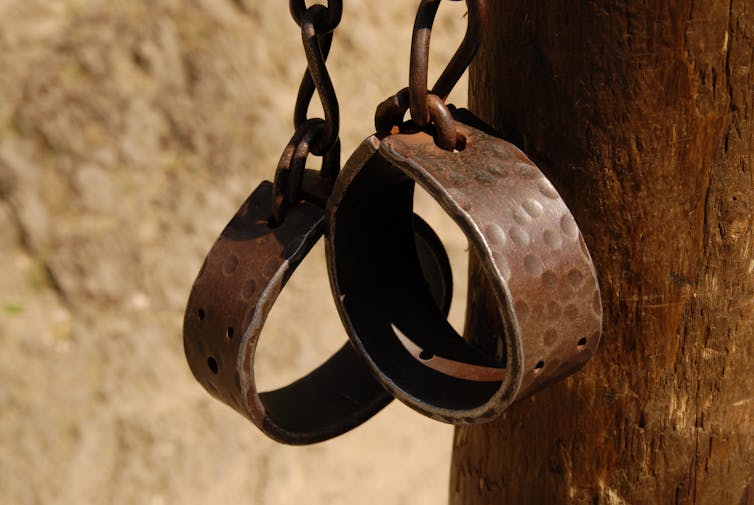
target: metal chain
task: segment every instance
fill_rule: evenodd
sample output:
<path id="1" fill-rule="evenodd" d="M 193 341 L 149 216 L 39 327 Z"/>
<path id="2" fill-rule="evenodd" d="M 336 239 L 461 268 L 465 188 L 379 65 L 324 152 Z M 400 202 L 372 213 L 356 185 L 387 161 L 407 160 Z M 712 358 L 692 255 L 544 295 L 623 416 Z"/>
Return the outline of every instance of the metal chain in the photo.
<path id="1" fill-rule="evenodd" d="M 325 115 L 326 126 L 324 135 L 316 140 L 311 153 L 322 156 L 334 146 L 338 138 L 339 122 L 339 112 L 338 103 L 334 88 L 326 67 L 326 60 L 332 42 L 333 32 L 342 18 L 342 0 L 328 0 L 328 6 L 316 4 L 306 9 L 304 0 L 290 0 L 291 15 L 301 28 L 303 44 L 308 66 L 300 87 L 294 115 L 294 124 L 297 128 L 306 121 L 309 107 L 316 87 Z"/>
<path id="2" fill-rule="evenodd" d="M 340 156 L 339 126 L 340 120 L 338 100 L 326 64 L 333 38 L 333 32 L 341 21 L 343 8 L 343 0 L 328 0 L 326 5 L 317 4 L 307 7 L 305 0 L 289 0 L 289 7 L 292 17 L 301 30 L 303 47 L 307 62 L 307 68 L 298 91 L 294 113 L 294 126 L 296 130 L 280 159 L 274 181 L 275 204 L 272 218 L 278 223 L 282 222 L 288 209 L 301 200 L 306 160 L 310 154 L 324 157 L 320 174 L 323 179 L 334 181 L 339 172 Z M 308 118 L 308 111 L 316 89 L 321 102 L 325 118 Z"/>
<path id="3" fill-rule="evenodd" d="M 306 160 L 312 154 L 323 158 L 320 175 L 323 180 L 333 182 L 338 175 L 340 162 L 339 124 L 340 120 L 338 100 L 326 64 L 333 38 L 333 32 L 342 20 L 343 0 L 327 0 L 326 5 L 317 4 L 307 7 L 306 0 L 289 0 L 290 13 L 301 30 L 303 47 L 307 62 L 307 68 L 298 91 L 294 113 L 294 126 L 296 130 L 281 156 L 274 179 L 274 221 L 281 223 L 288 209 L 302 199 Z M 429 50 L 432 26 L 441 0 L 421 0 L 414 24 L 411 53 L 409 86 L 384 102 L 378 107 L 375 119 L 378 135 L 385 136 L 401 121 L 406 111 L 410 109 L 413 123 L 420 128 L 435 127 L 437 145 L 443 149 L 453 150 L 459 143 L 452 114 L 445 101 L 473 58 L 481 42 L 481 35 L 487 23 L 487 0 L 465 0 L 468 8 L 468 28 L 461 45 L 431 91 L 427 91 Z M 322 104 L 325 119 L 307 117 L 315 89 Z"/>
<path id="4" fill-rule="evenodd" d="M 375 119 L 378 135 L 383 136 L 390 134 L 394 126 L 400 123 L 406 111 L 410 109 L 412 122 L 420 128 L 425 128 L 432 124 L 436 127 L 436 141 L 438 146 L 446 150 L 453 150 L 459 142 L 451 112 L 445 103 L 450 93 L 471 62 L 481 43 L 481 37 L 486 27 L 488 19 L 488 7 L 487 0 L 465 0 L 468 10 L 468 27 L 462 43 L 430 92 L 427 88 L 430 40 L 433 25 L 441 0 L 422 0 L 417 11 L 413 30 L 409 76 L 409 86 L 388 99 L 378 107 Z"/>

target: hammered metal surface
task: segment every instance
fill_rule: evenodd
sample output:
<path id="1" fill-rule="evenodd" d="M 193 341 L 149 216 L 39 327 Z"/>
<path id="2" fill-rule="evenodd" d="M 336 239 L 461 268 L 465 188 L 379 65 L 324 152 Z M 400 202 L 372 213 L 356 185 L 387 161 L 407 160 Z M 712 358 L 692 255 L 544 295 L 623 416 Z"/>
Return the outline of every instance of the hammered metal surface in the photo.
<path id="1" fill-rule="evenodd" d="M 278 295 L 297 266 L 324 232 L 324 212 L 319 206 L 303 202 L 291 208 L 282 223 L 276 227 L 270 226 L 273 203 L 272 183 L 264 182 L 249 197 L 224 230 L 210 251 L 193 286 L 184 318 L 184 347 L 189 364 L 195 377 L 211 394 L 250 419 L 271 438 L 288 444 L 308 444 L 334 437 L 362 423 L 384 407 L 392 398 L 371 375 L 348 343 L 317 369 L 294 383 L 274 391 L 258 392 L 255 384 L 254 365 L 256 346 L 266 319 Z M 425 263 L 429 288 L 446 314 L 449 307 L 452 288 L 449 265 L 441 243 L 425 223 L 417 226 L 419 253 Z"/>
<path id="2" fill-rule="evenodd" d="M 373 372 L 399 399 L 428 416 L 456 424 L 489 420 L 515 401 L 575 371 L 591 356 L 600 338 L 602 313 L 599 289 L 592 262 L 576 222 L 555 188 L 532 162 L 513 145 L 459 121 L 456 128 L 467 140 L 463 152 L 443 152 L 426 133 L 394 134 L 380 142 L 373 138 L 364 144 L 376 151 L 367 163 L 347 163 L 330 203 L 330 229 L 327 250 L 332 282 L 341 315 L 358 350 L 366 354 Z M 504 361 L 505 373 L 484 393 L 478 381 L 458 381 L 462 374 L 447 370 L 445 381 L 437 377 L 439 363 L 430 368 L 421 359 L 405 360 L 400 354 L 411 354 L 408 344 L 400 347 L 381 341 L 408 339 L 424 350 L 440 341 L 452 342 L 453 336 L 431 319 L 437 314 L 416 311 L 423 324 L 413 326 L 412 333 L 406 330 L 377 333 L 362 322 L 381 323 L 359 306 L 360 300 L 348 300 L 350 290 L 358 297 L 358 285 L 346 277 L 360 274 L 337 256 L 350 254 L 340 243 L 355 247 L 351 239 L 340 239 L 335 235 L 351 233 L 348 213 L 367 215 L 360 207 L 366 204 L 380 206 L 397 196 L 395 169 L 422 186 L 450 214 L 468 238 L 472 265 L 484 274 L 483 299 L 468 301 L 466 334 L 488 343 L 487 349 Z M 456 368 L 463 359 L 447 354 L 441 358 Z M 460 396 L 466 390 L 477 402 L 467 402 Z M 447 387 L 445 398 L 429 388 Z M 399 361 L 411 371 L 400 370 L 392 364 Z M 351 206 L 350 200 L 364 201 L 359 208 Z M 378 268 L 380 258 L 363 269 Z M 422 336 L 422 327 L 435 336 Z M 389 308 L 390 315 L 397 313 L 395 308 Z M 468 118 L 467 110 L 458 114 Z M 387 233 L 381 240 L 391 240 Z"/>
<path id="3" fill-rule="evenodd" d="M 512 307 L 523 345 L 523 381 L 518 396 L 524 396 L 540 385 L 561 377 L 588 359 L 599 341 L 602 315 L 599 289 L 592 261 L 576 222 L 553 185 L 525 155 L 513 145 L 457 122 L 459 132 L 467 138 L 466 150 L 451 154 L 436 147 L 430 136 L 422 133 L 392 136 L 382 143 L 381 152 L 387 159 L 404 169 L 430 193 L 473 229 L 474 235 L 468 237 L 497 271 L 491 273 L 507 286 L 510 297 L 506 304 Z"/>

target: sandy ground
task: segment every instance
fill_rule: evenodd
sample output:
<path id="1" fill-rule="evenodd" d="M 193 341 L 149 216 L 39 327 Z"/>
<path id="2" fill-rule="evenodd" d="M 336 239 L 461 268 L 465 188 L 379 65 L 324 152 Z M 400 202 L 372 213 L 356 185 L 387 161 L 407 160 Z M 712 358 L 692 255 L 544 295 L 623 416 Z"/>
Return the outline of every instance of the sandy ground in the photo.
<path id="1" fill-rule="evenodd" d="M 236 413 L 210 397 L 191 377 L 183 356 L 180 327 L 186 295 L 209 245 L 251 189 L 273 173 L 276 160 L 291 134 L 292 101 L 304 67 L 297 31 L 282 0 L 0 0 L 0 248 L 3 260 L 0 281 L 0 501 L 4 504 L 403 504 L 434 504 L 446 502 L 452 428 L 424 418 L 396 402 L 364 426 L 335 440 L 303 449 L 272 443 Z M 403 0 L 349 0 L 330 60 L 342 107 L 344 154 L 371 132 L 375 104 L 407 83 L 407 57 L 414 3 Z M 323 253 L 320 247 L 296 274 L 274 310 L 261 345 L 258 375 L 263 386 L 280 385 L 313 367 L 345 339 L 327 287 Z M 465 25 L 462 2 L 443 4 L 432 50 L 435 76 L 462 35 Z M 455 263 L 458 301 L 464 298 L 463 243 L 441 219 L 439 209 L 421 201 L 425 217 L 437 224 Z M 456 301 L 451 318 L 457 325 L 464 305 Z M 453 101 L 463 105 L 465 83 Z"/>

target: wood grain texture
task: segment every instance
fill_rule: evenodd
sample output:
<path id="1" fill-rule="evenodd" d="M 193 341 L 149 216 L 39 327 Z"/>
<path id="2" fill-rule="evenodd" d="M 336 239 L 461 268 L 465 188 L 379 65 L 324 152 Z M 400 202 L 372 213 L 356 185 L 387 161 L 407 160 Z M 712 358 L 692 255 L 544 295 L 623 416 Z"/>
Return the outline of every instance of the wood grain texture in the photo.
<path id="1" fill-rule="evenodd" d="M 754 288 L 752 242 L 753 167 L 754 6 L 750 0 L 700 1 L 578 2 L 535 0 L 502 0 L 491 3 L 492 25 L 471 73 L 471 108 L 517 143 L 552 179 L 576 216 L 592 253 L 603 290 L 605 329 L 598 354 L 578 374 L 515 406 L 493 424 L 456 430 L 450 490 L 450 504 L 672 504 L 749 505 L 754 499 Z"/>

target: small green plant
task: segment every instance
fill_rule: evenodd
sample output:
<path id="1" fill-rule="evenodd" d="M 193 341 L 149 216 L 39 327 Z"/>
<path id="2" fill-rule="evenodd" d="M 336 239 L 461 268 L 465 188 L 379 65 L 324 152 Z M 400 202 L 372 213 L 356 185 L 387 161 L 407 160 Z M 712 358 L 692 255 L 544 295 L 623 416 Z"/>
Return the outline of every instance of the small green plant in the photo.
<path id="1" fill-rule="evenodd" d="M 23 307 L 20 303 L 14 302 L 11 302 L 4 304 L 3 309 L 4 313 L 8 315 L 17 315 L 23 311 Z"/>

